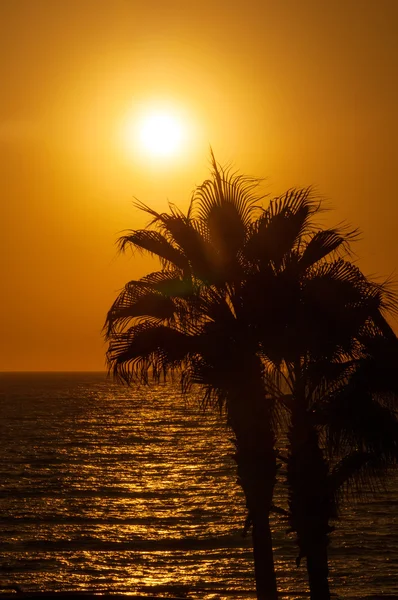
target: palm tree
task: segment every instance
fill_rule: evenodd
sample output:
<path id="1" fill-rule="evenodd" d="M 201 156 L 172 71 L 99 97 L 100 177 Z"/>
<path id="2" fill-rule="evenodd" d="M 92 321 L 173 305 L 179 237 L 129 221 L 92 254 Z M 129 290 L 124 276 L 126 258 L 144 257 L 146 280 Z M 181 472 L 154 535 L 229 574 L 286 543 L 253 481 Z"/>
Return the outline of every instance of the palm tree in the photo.
<path id="1" fill-rule="evenodd" d="M 312 599 L 329 599 L 327 547 L 328 535 L 332 529 L 329 519 L 337 517 L 338 502 L 353 486 L 359 494 L 383 477 L 398 457 L 398 423 L 393 406 L 397 404 L 398 384 L 393 378 L 398 356 L 396 339 L 387 339 L 376 330 L 370 340 L 362 339 L 363 346 L 356 348 L 357 356 L 344 357 L 340 351 L 328 365 L 316 364 L 301 366 L 298 378 L 293 384 L 295 398 L 289 435 L 288 473 L 290 522 L 293 530 L 297 532 L 300 551 L 299 558 L 306 556 L 311 594 Z M 392 356 L 395 364 L 392 369 Z"/>
<path id="2" fill-rule="evenodd" d="M 313 225 L 315 215 L 320 210 L 307 191 L 299 190 L 284 198 L 284 207 L 279 199 L 254 225 L 260 233 L 254 252 L 258 269 L 246 283 L 245 295 L 250 296 L 253 319 L 262 332 L 262 352 L 268 363 L 268 377 L 277 372 L 280 395 L 285 391 L 285 403 L 290 411 L 288 474 L 290 520 L 292 529 L 297 532 L 300 551 L 299 558 L 306 557 L 312 599 L 329 599 L 327 550 L 330 519 L 335 515 L 338 493 L 353 478 L 382 472 L 386 466 L 397 460 L 398 424 L 391 407 L 398 397 L 398 386 L 393 376 L 397 355 L 397 340 L 382 314 L 397 305 L 387 286 L 378 285 L 365 278 L 358 268 L 337 254 L 347 254 L 350 241 L 356 237 L 356 231 L 350 232 L 343 228 L 317 230 Z"/>
<path id="3" fill-rule="evenodd" d="M 235 438 L 238 479 L 243 489 L 252 527 L 253 549 L 257 597 L 261 600 L 275 600 L 277 595 L 269 518 L 276 475 L 275 434 L 273 396 L 267 386 L 257 330 L 252 324 L 249 305 L 242 301 L 242 286 L 251 269 L 250 254 L 247 250 L 258 234 L 252 225 L 260 211 L 258 203 L 261 199 L 254 193 L 259 182 L 220 169 L 212 156 L 213 176 L 196 190 L 186 215 L 171 205 L 168 213 L 159 213 L 142 204 L 137 206 L 153 217 L 149 229 L 130 231 L 119 240 L 121 251 L 129 247 L 159 257 L 162 269 L 139 280 L 128 282 L 107 315 L 106 334 L 109 341 L 108 362 L 114 376 L 125 382 L 148 382 L 150 376 L 156 379 L 178 371 L 184 391 L 188 392 L 193 384 L 199 384 L 203 392 L 203 402 L 224 408 Z"/>
<path id="4" fill-rule="evenodd" d="M 390 368 L 388 380 L 380 375 L 397 342 L 383 315 L 395 302 L 387 288 L 368 281 L 356 267 L 343 258 L 357 233 L 344 228 L 320 229 L 314 220 L 322 208 L 309 189 L 290 190 L 272 202 L 266 210 L 259 208 L 255 189 L 258 182 L 220 170 L 212 156 L 213 176 L 195 191 L 186 216 L 172 205 L 168 213 L 159 213 L 142 204 L 137 205 L 152 216 L 151 228 L 130 232 L 119 240 L 121 250 L 131 247 L 159 257 L 163 269 L 126 285 L 109 312 L 106 325 L 109 342 L 108 361 L 114 376 L 126 382 L 145 381 L 178 371 L 184 391 L 198 383 L 203 390 L 203 402 L 224 408 L 235 438 L 238 477 L 245 495 L 252 531 L 257 595 L 261 599 L 277 597 L 269 519 L 276 473 L 275 443 L 279 410 L 288 409 L 290 415 L 288 469 L 290 524 L 297 533 L 300 557 L 306 556 L 312 599 L 329 598 L 327 555 L 330 520 L 335 514 L 339 492 L 354 478 L 378 472 L 397 457 L 397 423 L 390 406 L 397 392 Z M 382 426 L 388 427 L 387 440 L 381 436 Z"/>

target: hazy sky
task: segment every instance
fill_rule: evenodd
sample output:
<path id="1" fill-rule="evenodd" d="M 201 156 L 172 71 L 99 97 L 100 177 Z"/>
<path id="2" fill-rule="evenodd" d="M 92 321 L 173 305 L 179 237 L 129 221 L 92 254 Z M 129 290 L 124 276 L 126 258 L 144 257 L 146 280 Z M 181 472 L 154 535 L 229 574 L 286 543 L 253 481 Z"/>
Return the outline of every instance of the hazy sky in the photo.
<path id="1" fill-rule="evenodd" d="M 360 267 L 368 274 L 397 275 L 398 161 L 398 0 L 260 0 L 256 1 L 184 0 L 0 0 L 0 119 L 1 251 L 0 370 L 103 370 L 105 345 L 100 335 L 106 312 L 124 282 L 144 274 L 149 264 L 129 257 L 116 257 L 115 241 L 120 230 L 140 227 L 146 222 L 132 206 L 133 195 L 157 208 L 166 208 L 168 199 L 185 208 L 193 188 L 207 176 L 209 143 L 222 163 L 232 161 L 241 172 L 266 177 L 266 191 L 273 195 L 291 186 L 314 184 L 335 209 L 328 217 L 335 222 L 346 220 L 361 228 L 364 236 L 356 248 Z M 181 156 L 162 161 L 148 161 L 126 145 L 126 123 L 144 108 L 155 104 L 174 108 L 190 126 L 190 143 Z"/>

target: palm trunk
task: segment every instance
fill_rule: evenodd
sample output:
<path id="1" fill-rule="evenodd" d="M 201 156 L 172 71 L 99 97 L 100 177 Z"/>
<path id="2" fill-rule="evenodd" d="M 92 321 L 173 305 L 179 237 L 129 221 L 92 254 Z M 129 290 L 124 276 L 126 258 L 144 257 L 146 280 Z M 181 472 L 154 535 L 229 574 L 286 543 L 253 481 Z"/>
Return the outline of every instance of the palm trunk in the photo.
<path id="1" fill-rule="evenodd" d="M 297 562 L 299 564 L 302 557 L 306 557 L 311 600 L 330 600 L 330 594 L 328 580 L 328 535 L 330 531 L 329 520 L 332 514 L 332 502 L 328 488 L 328 469 L 321 450 L 319 446 L 317 433 L 309 422 L 308 413 L 297 410 L 293 411 L 291 428 L 289 434 L 290 449 L 288 467 L 289 503 L 292 529 L 297 532 L 297 539 L 300 554 Z"/>
<path id="2" fill-rule="evenodd" d="M 272 536 L 269 521 L 269 509 L 262 507 L 262 510 L 256 513 L 250 512 L 252 520 L 252 529 L 253 551 L 257 599 L 259 600 L 276 600 L 278 596 L 273 556 Z"/>
<path id="3" fill-rule="evenodd" d="M 252 527 L 253 549 L 257 600 L 277 600 L 277 590 L 273 556 L 272 539 L 269 521 L 269 517 L 276 477 L 276 454 L 274 448 L 274 437 L 271 427 L 269 411 L 262 386 L 256 386 L 246 381 L 246 395 L 238 395 L 236 388 L 229 406 L 229 421 L 234 431 L 237 451 L 236 456 L 238 480 L 243 489 Z"/>
<path id="4" fill-rule="evenodd" d="M 313 543 L 307 553 L 307 570 L 309 579 L 310 591 L 312 600 L 329 600 L 330 594 L 328 579 L 328 563 L 327 548 L 328 542 L 327 535 L 324 535 L 322 541 L 317 543 Z"/>

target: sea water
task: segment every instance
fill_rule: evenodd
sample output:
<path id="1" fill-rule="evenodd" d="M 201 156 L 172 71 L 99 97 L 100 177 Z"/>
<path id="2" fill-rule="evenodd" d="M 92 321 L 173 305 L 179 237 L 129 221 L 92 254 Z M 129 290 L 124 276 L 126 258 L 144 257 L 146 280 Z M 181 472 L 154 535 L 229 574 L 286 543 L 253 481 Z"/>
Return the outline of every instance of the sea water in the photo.
<path id="1" fill-rule="evenodd" d="M 0 556 L 1 592 L 17 584 L 23 591 L 88 591 L 171 595 L 205 599 L 254 597 L 253 567 L 250 536 L 241 537 L 246 514 L 243 493 L 236 482 L 232 437 L 221 414 L 201 409 L 198 395 L 183 399 L 177 386 L 169 384 L 138 388 L 128 388 L 115 384 L 102 373 L 2 373 L 0 377 Z M 344 503 L 330 546 L 330 579 L 332 591 L 340 598 L 360 598 L 398 594 L 398 479 L 395 475 L 387 488 L 371 500 Z M 286 534 L 288 526 L 283 516 L 274 514 L 272 520 L 276 569 L 281 597 L 297 598 L 308 593 L 305 562 L 297 569 L 295 561 L 297 550 L 293 537 Z M 275 503 L 283 503 L 284 489 L 280 486 Z"/>

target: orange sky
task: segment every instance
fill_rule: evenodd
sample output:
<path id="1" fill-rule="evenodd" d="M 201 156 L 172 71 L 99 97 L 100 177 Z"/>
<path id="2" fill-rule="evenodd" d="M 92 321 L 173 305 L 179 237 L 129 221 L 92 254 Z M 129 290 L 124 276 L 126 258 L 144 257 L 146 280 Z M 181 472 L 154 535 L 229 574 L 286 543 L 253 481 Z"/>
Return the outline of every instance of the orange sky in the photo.
<path id="1" fill-rule="evenodd" d="M 394 0 L 264 0 L 240 2 L 231 0 L 145 0 L 0 0 L 1 83 L 0 106 L 1 231 L 0 370 L 103 370 L 105 345 L 100 335 L 106 312 L 124 281 L 143 275 L 149 263 L 125 257 L 116 258 L 114 243 L 121 229 L 141 227 L 144 221 L 132 206 L 133 195 L 157 208 L 166 208 L 167 198 L 185 208 L 193 188 L 207 176 L 209 143 L 222 163 L 232 161 L 244 173 L 267 177 L 266 191 L 274 195 L 291 186 L 314 184 L 334 205 L 333 221 L 348 220 L 363 230 L 363 239 L 356 248 L 362 270 L 384 276 L 396 272 L 398 261 L 397 229 L 398 107 L 398 2 Z M 121 137 L 122 121 L 138 107 L 155 102 L 164 103 L 184 112 L 195 126 L 188 153 L 164 163 L 144 162 L 143 158 L 126 150 Z"/>

